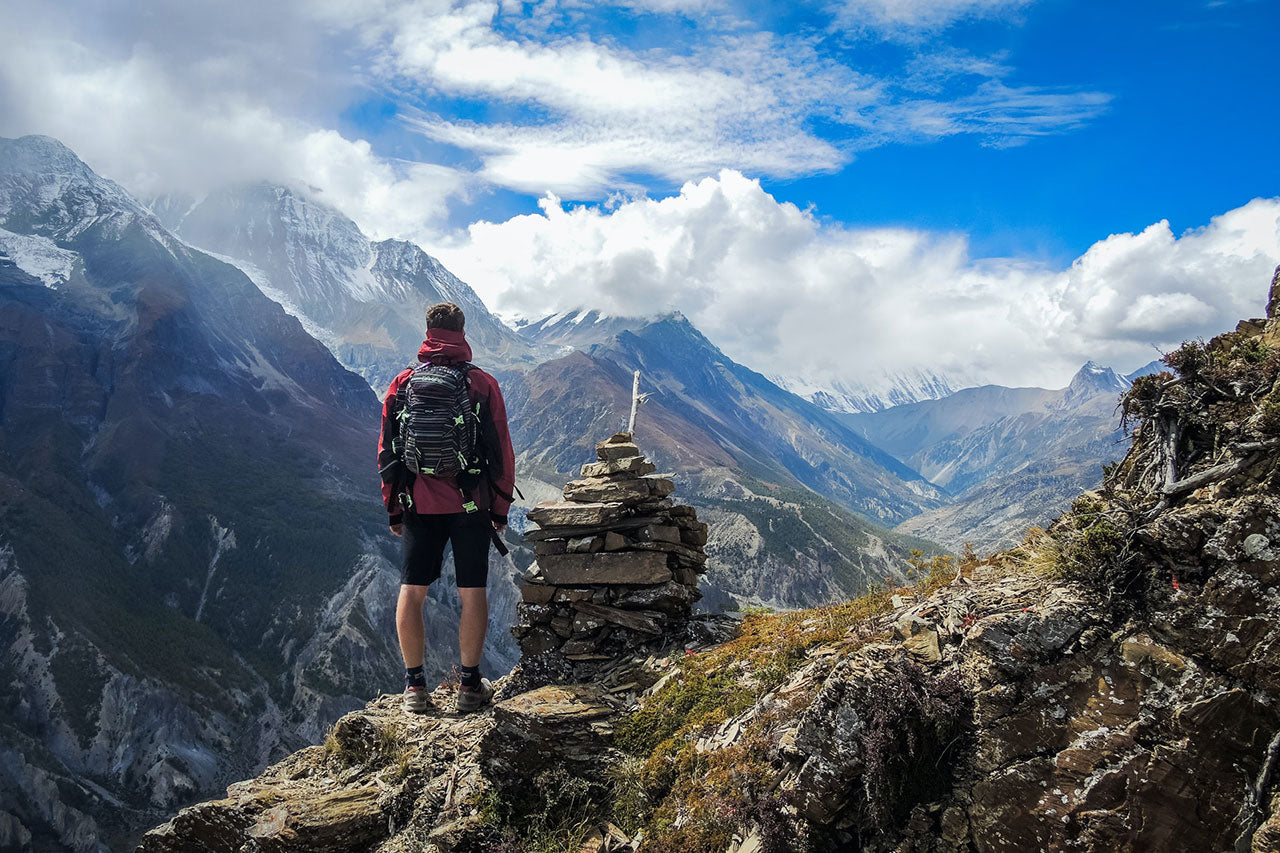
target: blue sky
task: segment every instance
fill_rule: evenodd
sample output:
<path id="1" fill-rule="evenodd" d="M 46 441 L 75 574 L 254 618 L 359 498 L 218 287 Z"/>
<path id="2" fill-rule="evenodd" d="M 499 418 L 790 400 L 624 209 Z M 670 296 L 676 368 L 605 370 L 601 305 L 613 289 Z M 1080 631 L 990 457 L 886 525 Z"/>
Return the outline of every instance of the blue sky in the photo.
<path id="1" fill-rule="evenodd" d="M 846 162 L 789 176 L 749 170 L 775 198 L 813 209 L 818 216 L 845 224 L 906 226 L 965 232 L 976 256 L 1024 256 L 1066 264 L 1099 238 L 1168 219 L 1176 232 L 1205 224 L 1211 216 L 1260 196 L 1280 196 L 1280 171 L 1270 154 L 1280 133 L 1280 91 L 1268 69 L 1273 48 L 1266 34 L 1280 33 L 1280 3 L 1189 0 L 1106 4 L 1049 0 L 1032 4 L 993 4 L 989 15 L 972 11 L 941 26 L 861 29 L 835 19 L 827 7 L 808 4 L 732 3 L 710 17 L 735 17 L 734 23 L 709 25 L 695 14 L 664 14 L 605 6 L 555 21 L 538 35 L 546 42 L 585 37 L 629 50 L 693 55 L 729 30 L 754 28 L 810 42 L 821 56 L 891 84 L 915 58 L 946 52 L 1003 66 L 1002 83 L 1067 96 L 1096 92 L 1107 100 L 1089 115 L 1031 138 L 979 132 L 895 138 L 814 118 L 807 123 L 815 135 L 836 145 Z M 373 141 L 383 155 L 475 165 L 470 152 L 431 142 L 403 125 L 401 117 L 420 108 L 476 122 L 540 122 L 540 105 L 492 98 L 434 97 L 429 86 L 404 85 L 375 92 L 349 106 L 341 116 L 344 131 Z M 494 186 L 456 208 L 456 219 L 502 219 L 536 210 L 537 193 Z M 963 98 L 982 76 L 959 74 L 939 79 L 935 99 Z M 625 179 L 653 195 L 671 193 L 680 181 L 629 170 Z M 598 200 L 607 187 L 578 191 L 548 186 L 566 200 Z M 511 39 L 529 38 L 522 27 L 499 16 L 494 30 Z"/>
<path id="2" fill-rule="evenodd" d="M 291 185 L 349 215 L 372 237 L 414 239 L 474 287 L 489 306 L 511 321 L 590 307 L 630 316 L 679 309 L 734 359 L 798 386 L 877 388 L 903 374 L 942 374 L 952 381 L 1061 386 L 1089 358 L 1131 371 L 1188 337 L 1213 335 L 1260 311 L 1280 251 L 1280 174 L 1273 151 L 1280 134 L 1280 88 L 1273 83 L 1280 4 L 1263 0 L 1096 2 L 1073 0 L 544 0 L 235 0 L 206 5 L 182 0 L 10 0 L 0 5 L 0 136 L 42 133 L 62 139 L 96 169 L 145 198 L 265 180 Z"/>

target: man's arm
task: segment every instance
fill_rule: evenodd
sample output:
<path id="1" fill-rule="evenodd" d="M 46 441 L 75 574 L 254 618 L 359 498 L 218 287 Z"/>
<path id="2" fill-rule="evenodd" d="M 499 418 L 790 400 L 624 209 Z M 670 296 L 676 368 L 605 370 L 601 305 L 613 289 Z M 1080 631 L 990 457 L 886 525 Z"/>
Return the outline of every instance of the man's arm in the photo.
<path id="1" fill-rule="evenodd" d="M 408 371 L 404 371 L 393 379 L 383 401 L 381 427 L 378 446 L 378 466 L 382 481 L 382 492 L 383 502 L 389 514 L 389 524 L 394 532 L 399 533 L 398 529 L 403 520 L 401 507 L 396 503 L 394 494 L 396 478 L 388 475 L 400 463 L 396 445 L 399 439 L 398 408 L 398 393 Z"/>
<path id="2" fill-rule="evenodd" d="M 515 463 L 504 400 L 499 386 L 496 380 L 492 380 L 492 386 L 486 406 L 489 416 L 493 447 L 490 451 L 495 451 L 499 465 L 498 471 L 491 471 L 495 487 L 490 510 L 491 518 L 495 526 L 500 528 L 506 526 L 515 480 Z"/>

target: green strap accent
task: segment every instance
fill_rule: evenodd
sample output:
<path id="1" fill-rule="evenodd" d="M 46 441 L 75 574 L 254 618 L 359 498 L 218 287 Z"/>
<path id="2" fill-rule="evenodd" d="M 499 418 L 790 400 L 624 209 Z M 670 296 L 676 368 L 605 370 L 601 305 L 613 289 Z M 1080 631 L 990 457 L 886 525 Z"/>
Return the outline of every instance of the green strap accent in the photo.
<path id="1" fill-rule="evenodd" d="M 469 468 L 471 469 L 467 469 L 467 473 L 472 474 L 477 474 L 481 473 L 479 469 L 473 468 Z"/>
<path id="2" fill-rule="evenodd" d="M 480 413 L 481 404 L 478 400 L 475 405 L 475 413 L 477 417 L 478 417 Z"/>
<path id="3" fill-rule="evenodd" d="M 458 415 L 455 419 L 455 423 L 458 425 L 464 425 L 464 415 Z"/>
<path id="4" fill-rule="evenodd" d="M 422 472 L 430 475 L 435 473 L 435 469 L 433 468 L 424 468 L 423 467 Z"/>
<path id="5" fill-rule="evenodd" d="M 462 504 L 464 509 L 467 513 L 477 512 L 478 508 L 474 501 L 468 501 Z"/>

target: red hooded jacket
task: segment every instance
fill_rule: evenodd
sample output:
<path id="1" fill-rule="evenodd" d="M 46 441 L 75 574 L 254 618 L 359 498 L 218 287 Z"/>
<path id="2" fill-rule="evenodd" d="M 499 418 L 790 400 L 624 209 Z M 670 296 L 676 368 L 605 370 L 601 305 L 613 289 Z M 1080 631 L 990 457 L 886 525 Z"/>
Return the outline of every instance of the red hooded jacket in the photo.
<path id="1" fill-rule="evenodd" d="M 506 523 L 514 481 L 514 454 L 509 432 L 504 401 L 497 380 L 479 368 L 472 368 L 468 373 L 470 401 L 481 404 L 482 434 L 490 427 L 497 457 L 501 460 L 501 471 L 491 471 L 496 489 L 483 480 L 474 497 L 480 506 L 487 508 L 493 521 Z M 412 490 L 413 510 L 420 514 L 447 514 L 463 512 L 463 498 L 455 480 L 420 476 L 414 478 Z M 417 356 L 420 363 L 449 364 L 471 361 L 472 352 L 464 333 L 430 328 Z M 400 389 L 414 371 L 409 366 L 394 378 L 384 399 L 379 445 L 379 468 L 385 465 L 388 458 L 390 439 L 395 433 L 394 409 Z M 402 522 L 402 510 L 393 499 L 391 484 L 383 482 L 382 492 L 392 525 Z"/>

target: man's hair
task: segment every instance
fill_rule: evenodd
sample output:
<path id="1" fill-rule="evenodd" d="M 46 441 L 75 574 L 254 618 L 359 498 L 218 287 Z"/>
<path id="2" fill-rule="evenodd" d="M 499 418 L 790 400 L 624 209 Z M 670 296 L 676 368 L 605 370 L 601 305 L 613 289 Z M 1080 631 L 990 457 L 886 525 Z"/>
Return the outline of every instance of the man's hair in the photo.
<path id="1" fill-rule="evenodd" d="M 465 317 L 461 309 L 453 303 L 441 302 L 430 306 L 426 312 L 426 326 L 428 330 L 435 328 L 458 332 L 464 331 Z"/>

